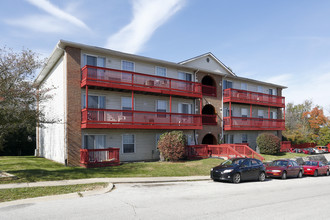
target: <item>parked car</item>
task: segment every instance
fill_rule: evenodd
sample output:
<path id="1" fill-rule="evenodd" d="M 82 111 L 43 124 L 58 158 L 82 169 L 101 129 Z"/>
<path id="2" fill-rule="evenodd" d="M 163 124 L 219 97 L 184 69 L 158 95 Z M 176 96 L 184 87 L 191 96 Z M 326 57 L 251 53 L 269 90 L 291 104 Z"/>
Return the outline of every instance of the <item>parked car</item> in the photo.
<path id="1" fill-rule="evenodd" d="M 283 179 L 285 179 L 288 177 L 296 177 L 300 178 L 303 176 L 304 170 L 302 166 L 298 165 L 299 164 L 295 161 L 286 159 L 281 159 L 283 160 L 277 160 L 273 161 L 270 165 L 266 167 L 266 173 L 267 177 L 279 177 Z"/>
<path id="2" fill-rule="evenodd" d="M 307 154 L 315 154 L 315 150 L 312 148 L 305 148 L 301 150 L 304 152 L 302 153 Z"/>
<path id="3" fill-rule="evenodd" d="M 303 164 L 304 171 L 304 175 L 311 175 L 316 176 L 321 175 L 325 175 L 329 176 L 329 166 L 324 164 L 320 161 L 306 161 L 304 165 Z"/>
<path id="4" fill-rule="evenodd" d="M 210 174 L 212 179 L 215 181 L 219 180 L 230 181 L 234 183 L 238 183 L 242 181 L 249 180 L 255 180 L 264 181 L 266 176 L 265 171 L 265 167 L 261 161 L 257 159 L 249 158 L 234 158 L 227 160 L 222 163 L 218 166 L 212 168 Z"/>
<path id="5" fill-rule="evenodd" d="M 298 148 L 290 148 L 289 152 L 290 151 L 292 153 L 303 153 L 303 150 Z"/>
<path id="6" fill-rule="evenodd" d="M 328 153 L 329 151 L 327 146 L 317 146 L 314 148 L 315 152 L 316 153 Z"/>

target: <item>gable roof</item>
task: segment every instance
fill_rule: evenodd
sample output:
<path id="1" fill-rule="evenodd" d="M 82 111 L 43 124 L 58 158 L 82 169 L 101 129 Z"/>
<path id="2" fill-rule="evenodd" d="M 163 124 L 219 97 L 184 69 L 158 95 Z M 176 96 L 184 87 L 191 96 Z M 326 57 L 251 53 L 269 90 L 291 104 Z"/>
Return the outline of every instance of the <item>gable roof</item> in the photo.
<path id="1" fill-rule="evenodd" d="M 213 58 L 218 64 L 226 70 L 229 71 L 227 72 L 233 76 L 237 76 L 232 70 L 223 63 L 214 55 L 210 52 L 207 52 L 207 53 L 197 56 L 181 62 L 179 62 L 179 64 L 183 65 L 187 63 L 189 63 L 196 60 L 209 56 Z"/>

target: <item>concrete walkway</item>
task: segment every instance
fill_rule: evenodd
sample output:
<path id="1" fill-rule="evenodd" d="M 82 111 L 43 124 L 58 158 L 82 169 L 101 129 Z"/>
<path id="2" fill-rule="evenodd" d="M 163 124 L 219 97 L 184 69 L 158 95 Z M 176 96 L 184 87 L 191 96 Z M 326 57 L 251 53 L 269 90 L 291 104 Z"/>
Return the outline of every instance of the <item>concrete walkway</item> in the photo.
<path id="1" fill-rule="evenodd" d="M 85 184 L 101 182 L 105 182 L 114 184 L 125 183 L 149 183 L 174 182 L 187 181 L 191 181 L 210 180 L 210 176 L 184 176 L 182 177 L 146 177 L 124 178 L 98 178 L 84 179 L 70 180 L 50 181 L 38 182 L 22 183 L 4 184 L 0 184 L 0 189 L 18 188 L 29 187 L 37 187 L 58 186 L 68 185 Z"/>

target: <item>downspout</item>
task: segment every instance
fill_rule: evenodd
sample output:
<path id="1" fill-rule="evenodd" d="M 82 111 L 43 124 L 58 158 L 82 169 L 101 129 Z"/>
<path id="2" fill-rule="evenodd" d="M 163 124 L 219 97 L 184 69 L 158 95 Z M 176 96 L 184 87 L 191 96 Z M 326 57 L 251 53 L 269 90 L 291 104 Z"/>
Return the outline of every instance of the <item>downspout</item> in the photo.
<path id="1" fill-rule="evenodd" d="M 195 145 L 197 145 L 198 144 L 196 134 L 196 129 L 193 130 L 194 135 Z M 195 78 L 195 82 L 197 82 L 197 72 L 199 72 L 199 69 L 198 69 L 194 72 Z M 195 114 L 196 112 L 196 108 L 197 104 L 196 103 L 197 99 L 194 100 L 194 104 Z M 201 97 L 200 99 L 199 99 L 201 103 L 202 101 Z M 201 108 L 200 111 L 201 113 Z"/>

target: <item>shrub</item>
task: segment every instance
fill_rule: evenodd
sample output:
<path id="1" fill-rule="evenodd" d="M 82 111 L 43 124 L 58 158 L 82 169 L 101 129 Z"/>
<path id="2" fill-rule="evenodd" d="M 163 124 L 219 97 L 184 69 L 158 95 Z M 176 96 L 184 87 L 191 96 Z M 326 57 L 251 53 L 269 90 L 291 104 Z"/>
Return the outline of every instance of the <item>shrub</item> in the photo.
<path id="1" fill-rule="evenodd" d="M 276 136 L 272 134 L 268 133 L 263 133 L 258 136 L 256 141 L 258 146 L 260 150 L 260 153 L 272 155 L 276 154 L 280 152 L 281 145 L 280 144 L 280 139 Z"/>
<path id="2" fill-rule="evenodd" d="M 161 135 L 159 140 L 158 143 L 158 148 L 161 154 L 161 156 L 163 156 L 165 160 L 170 161 L 178 161 L 178 160 L 183 158 L 185 153 L 185 149 L 186 143 L 185 137 L 182 131 L 170 131 L 172 132 L 168 132 Z"/>

